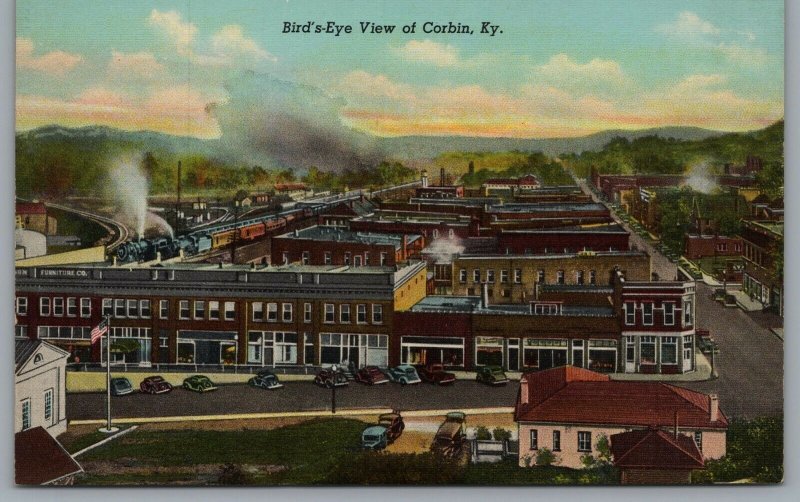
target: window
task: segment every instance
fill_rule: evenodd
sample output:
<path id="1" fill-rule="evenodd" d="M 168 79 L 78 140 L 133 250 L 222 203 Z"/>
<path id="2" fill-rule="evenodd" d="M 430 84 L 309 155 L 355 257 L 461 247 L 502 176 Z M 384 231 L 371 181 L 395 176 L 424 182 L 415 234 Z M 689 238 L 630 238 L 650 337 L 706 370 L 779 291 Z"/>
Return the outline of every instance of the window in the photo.
<path id="1" fill-rule="evenodd" d="M 473 277 L 472 279 L 474 283 L 480 283 L 480 269 L 474 269 L 473 272 Z"/>
<path id="2" fill-rule="evenodd" d="M 383 316 L 382 305 L 378 304 L 372 304 L 372 315 L 373 321 L 372 319 L 373 324 L 382 324 Z"/>
<path id="3" fill-rule="evenodd" d="M 68 297 L 67 300 L 67 316 L 72 317 L 77 316 L 78 310 L 77 299 L 74 297 Z"/>
<path id="4" fill-rule="evenodd" d="M 49 389 L 44 392 L 44 420 L 49 423 L 52 423 L 53 399 L 53 389 Z"/>
<path id="5" fill-rule="evenodd" d="M 102 301 L 102 313 L 103 317 L 112 315 L 113 311 L 113 300 L 109 298 L 104 298 Z"/>
<path id="6" fill-rule="evenodd" d="M 139 308 L 141 318 L 149 319 L 151 315 L 151 304 L 149 299 L 143 299 L 139 301 Z"/>
<path id="7" fill-rule="evenodd" d="M 537 450 L 538 448 L 538 430 L 534 429 L 530 429 L 530 449 L 533 450 Z"/>
<path id="8" fill-rule="evenodd" d="M 624 304 L 625 320 L 625 324 L 630 326 L 635 324 L 635 302 L 625 302 Z"/>
<path id="9" fill-rule="evenodd" d="M 205 302 L 200 300 L 194 300 L 194 319 L 204 319 L 205 315 Z"/>
<path id="10" fill-rule="evenodd" d="M 225 302 L 224 305 L 225 316 L 225 320 L 235 320 L 235 302 Z"/>
<path id="11" fill-rule="evenodd" d="M 691 326 L 693 323 L 692 300 L 684 300 L 684 326 Z"/>
<path id="12" fill-rule="evenodd" d="M 439 237 L 439 233 L 438 229 L 433 229 L 432 234 L 433 239 L 437 239 Z"/>
<path id="13" fill-rule="evenodd" d="M 324 307 L 325 309 L 325 314 L 324 323 L 335 323 L 335 305 L 333 304 L 326 303 Z"/>
<path id="14" fill-rule="evenodd" d="M 578 431 L 578 452 L 591 452 L 591 432 L 587 431 Z"/>
<path id="15" fill-rule="evenodd" d="M 565 274 L 563 270 L 559 270 L 558 272 L 557 270 L 557 284 L 561 285 L 565 284 Z"/>
<path id="16" fill-rule="evenodd" d="M 131 318 L 135 318 L 139 316 L 138 301 L 135 299 L 127 299 L 127 316 Z"/>
<path id="17" fill-rule="evenodd" d="M 381 252 L 383 253 L 380 253 L 380 264 L 381 266 L 385 265 L 386 261 L 387 255 L 385 252 Z"/>
<path id="18" fill-rule="evenodd" d="M 80 298 L 80 316 L 85 318 L 91 316 L 91 298 Z"/>
<path id="19" fill-rule="evenodd" d="M 509 279 L 509 271 L 504 269 L 500 271 L 500 282 L 503 283 L 508 283 Z"/>
<path id="20" fill-rule="evenodd" d="M 351 254 L 350 252 L 346 252 L 344 255 L 344 264 L 348 266 L 350 265 L 351 259 Z"/>
<path id="21" fill-rule="evenodd" d="M 264 320 L 263 306 L 263 302 L 253 302 L 251 306 L 252 308 L 252 320 L 255 322 L 260 322 Z"/>
<path id="22" fill-rule="evenodd" d="M 491 284 L 495 282 L 495 271 L 492 269 L 488 269 L 486 272 L 486 277 L 487 283 Z"/>
<path id="23" fill-rule="evenodd" d="M 28 301 L 27 297 L 16 297 L 16 311 L 17 315 L 27 315 L 27 311 Z"/>
<path id="24" fill-rule="evenodd" d="M 268 303 L 267 306 L 267 321 L 270 322 L 277 322 L 277 303 Z"/>
<path id="25" fill-rule="evenodd" d="M 180 300 L 179 303 L 179 319 L 189 319 L 190 315 L 189 306 L 189 301 L 187 300 Z"/>
<path id="26" fill-rule="evenodd" d="M 561 447 L 560 440 L 561 440 L 560 431 L 556 430 L 554 431 L 553 432 L 553 438 L 552 451 L 556 452 L 561 451 Z"/>
<path id="27" fill-rule="evenodd" d="M 514 283 L 517 284 L 521 284 L 522 280 L 522 270 L 520 269 L 515 269 L 514 272 Z"/>
<path id="28" fill-rule="evenodd" d="M 220 305 L 219 301 L 209 301 L 209 320 L 219 320 L 220 312 Z"/>
<path id="29" fill-rule="evenodd" d="M 693 437 L 695 443 L 699 451 L 702 452 L 702 431 L 695 431 Z"/>
<path id="30" fill-rule="evenodd" d="M 466 283 L 467 279 L 467 270 L 462 268 L 459 272 L 459 282 L 463 284 L 464 283 Z"/>
<path id="31" fill-rule="evenodd" d="M 367 322 L 366 305 L 364 304 L 358 304 L 357 307 L 357 323 L 362 324 Z"/>
<path id="32" fill-rule="evenodd" d="M 534 305 L 534 314 L 539 315 L 558 315 L 560 312 L 560 304 L 544 304 L 538 303 Z"/>
<path id="33" fill-rule="evenodd" d="M 51 299 L 48 297 L 41 297 L 40 300 L 40 316 L 49 316 L 51 311 L 50 309 L 51 303 Z"/>
<path id="34" fill-rule="evenodd" d="M 645 302 L 642 304 L 643 312 L 643 324 L 647 326 L 653 325 L 653 302 Z"/>
<path id="35" fill-rule="evenodd" d="M 362 265 L 362 257 L 361 255 L 358 255 L 354 256 L 354 266 L 357 267 L 361 267 Z"/>
<path id="36" fill-rule="evenodd" d="M 326 251 L 325 253 L 324 251 L 324 264 L 327 265 L 331 265 L 332 263 L 332 255 L 330 251 Z"/>
<path id="37" fill-rule="evenodd" d="M 364 251 L 364 265 L 369 266 L 370 262 L 370 259 L 369 252 Z"/>
<path id="38" fill-rule="evenodd" d="M 125 299 L 114 299 L 114 313 L 115 317 L 121 318 L 125 318 Z M 187 316 L 188 319 L 188 313 Z"/>
<path id="39" fill-rule="evenodd" d="M 310 303 L 304 303 L 304 323 L 308 323 L 312 322 L 312 304 Z"/>
<path id="40" fill-rule="evenodd" d="M 576 274 L 576 284 L 580 285 L 584 285 L 584 271 L 577 271 Z"/>
<path id="41" fill-rule="evenodd" d="M 340 322 L 343 323 L 350 323 L 351 320 L 350 315 L 350 305 L 348 304 L 341 304 L 340 307 Z"/>
<path id="42" fill-rule="evenodd" d="M 661 340 L 661 364 L 677 364 L 678 348 L 678 337 L 663 337 Z"/>
<path id="43" fill-rule="evenodd" d="M 282 303 L 282 318 L 283 322 L 292 322 L 293 316 L 293 303 Z"/>
<path id="44" fill-rule="evenodd" d="M 674 325 L 674 311 L 675 307 L 674 303 L 663 303 L 664 313 L 664 325 L 670 326 Z"/>
<path id="45" fill-rule="evenodd" d="M 30 399 L 24 399 L 22 402 L 22 430 L 28 430 L 31 426 L 31 404 Z"/>
<path id="46" fill-rule="evenodd" d="M 58 316 L 63 316 L 64 312 L 64 299 L 60 297 L 55 297 L 57 298 L 53 298 L 53 315 Z"/>
<path id="47" fill-rule="evenodd" d="M 642 336 L 640 340 L 640 364 L 656 364 L 655 355 L 655 346 L 656 338 L 653 336 Z"/>
<path id="48" fill-rule="evenodd" d="M 159 315 L 160 319 L 166 319 L 168 318 L 169 308 L 169 300 L 160 300 L 159 303 Z"/>
<path id="49" fill-rule="evenodd" d="M 543 270 L 538 270 L 537 273 L 537 282 L 541 284 L 545 284 L 546 283 L 545 276 L 545 271 Z"/>
<path id="50" fill-rule="evenodd" d="M 310 261 L 310 253 L 307 251 L 303 251 L 302 254 L 302 264 L 304 265 L 308 265 Z"/>
<path id="51" fill-rule="evenodd" d="M 592 270 L 591 269 L 589 277 L 591 286 L 592 285 L 596 285 L 596 272 L 595 270 Z"/>
<path id="52" fill-rule="evenodd" d="M 289 263 L 289 253 L 285 251 L 282 254 L 282 263 L 285 265 Z"/>

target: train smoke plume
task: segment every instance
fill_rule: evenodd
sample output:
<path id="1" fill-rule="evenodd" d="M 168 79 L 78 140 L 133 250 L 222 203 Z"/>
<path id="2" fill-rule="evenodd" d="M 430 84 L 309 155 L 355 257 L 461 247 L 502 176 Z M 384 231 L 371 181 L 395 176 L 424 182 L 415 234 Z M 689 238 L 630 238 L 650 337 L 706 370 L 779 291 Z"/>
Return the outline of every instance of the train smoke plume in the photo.
<path id="1" fill-rule="evenodd" d="M 706 194 L 712 193 L 718 189 L 718 184 L 706 160 L 698 163 L 690 165 L 688 175 L 687 184 L 696 191 Z"/>
<path id="2" fill-rule="evenodd" d="M 229 96 L 226 102 L 209 106 L 210 110 L 217 119 L 222 131 L 222 140 L 229 148 L 248 153 L 252 162 L 269 162 L 274 167 L 290 167 L 304 170 L 313 165 L 323 170 L 340 171 L 347 168 L 356 169 L 375 165 L 382 160 L 383 156 L 377 147 L 375 139 L 345 127 L 341 121 L 339 112 L 345 106 L 344 102 L 332 98 L 315 88 L 278 80 L 250 72 L 229 81 L 225 86 Z"/>
<path id="3" fill-rule="evenodd" d="M 173 229 L 160 217 L 147 211 L 148 203 L 149 183 L 146 175 L 141 168 L 141 155 L 129 154 L 117 160 L 113 165 L 109 172 L 111 191 L 119 209 L 118 217 L 134 224 L 138 239 L 144 238 L 148 220 L 154 221 L 157 226 L 163 228 L 173 237 Z"/>
<path id="4" fill-rule="evenodd" d="M 436 239 L 425 249 L 425 254 L 433 257 L 435 263 L 451 263 L 454 254 L 462 254 L 465 248 L 461 239 L 457 237 L 448 238 Z"/>

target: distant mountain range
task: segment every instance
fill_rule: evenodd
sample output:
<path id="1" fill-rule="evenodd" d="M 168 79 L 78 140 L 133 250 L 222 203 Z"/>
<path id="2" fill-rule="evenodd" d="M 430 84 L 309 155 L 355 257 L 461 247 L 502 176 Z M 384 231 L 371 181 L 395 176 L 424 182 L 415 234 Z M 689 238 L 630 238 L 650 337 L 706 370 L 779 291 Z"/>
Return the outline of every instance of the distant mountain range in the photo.
<path id="1" fill-rule="evenodd" d="M 623 137 L 630 140 L 645 136 L 657 136 L 682 140 L 699 140 L 724 134 L 724 132 L 694 127 L 663 127 L 641 130 L 608 130 L 582 137 L 537 139 L 499 138 L 457 136 L 410 136 L 387 138 L 371 138 L 377 148 L 388 156 L 403 160 L 434 158 L 443 152 L 464 151 L 479 152 L 518 151 L 540 151 L 548 155 L 557 155 L 563 153 L 580 153 L 584 151 L 598 151 L 614 137 Z M 239 156 L 228 148 L 223 141 L 182 137 L 151 131 L 130 132 L 103 126 L 93 126 L 74 128 L 52 125 L 18 133 L 17 138 L 39 143 L 58 142 L 107 142 L 123 144 L 153 151 L 164 150 L 176 153 L 193 153 L 223 159 L 235 159 Z"/>

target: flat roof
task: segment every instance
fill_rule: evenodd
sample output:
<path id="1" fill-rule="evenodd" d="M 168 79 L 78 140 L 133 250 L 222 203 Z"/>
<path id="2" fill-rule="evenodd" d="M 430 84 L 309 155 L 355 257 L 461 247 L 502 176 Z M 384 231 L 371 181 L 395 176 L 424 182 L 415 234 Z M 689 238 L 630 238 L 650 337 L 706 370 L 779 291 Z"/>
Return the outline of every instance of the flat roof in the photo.
<path id="1" fill-rule="evenodd" d="M 760 227 L 766 230 L 779 235 L 783 236 L 784 226 L 784 222 L 764 221 L 745 221 L 745 223 L 753 226 Z"/>
<path id="2" fill-rule="evenodd" d="M 622 233 L 626 234 L 628 233 L 620 224 L 601 224 L 599 225 L 576 225 L 559 227 L 535 229 L 517 229 L 503 230 L 502 233 L 507 234 L 560 233 Z"/>
<path id="3" fill-rule="evenodd" d="M 384 233 L 362 232 L 341 229 L 337 227 L 314 226 L 308 228 L 280 235 L 275 238 L 308 240 L 355 243 L 381 245 L 392 245 L 397 250 L 401 249 L 404 235 L 407 243 L 412 243 L 423 237 L 418 234 L 390 234 Z"/>
<path id="4" fill-rule="evenodd" d="M 545 212 L 568 211 L 606 210 L 608 209 L 602 204 L 596 203 L 555 202 L 542 202 L 540 203 L 510 203 L 499 205 L 494 205 L 489 208 L 489 212 Z"/>
<path id="5" fill-rule="evenodd" d="M 520 304 L 490 304 L 482 307 L 480 297 L 476 296 L 427 296 L 411 308 L 412 312 L 474 313 L 483 314 L 518 315 L 532 315 L 543 316 L 546 314 L 533 314 L 530 303 Z M 548 315 L 546 317 L 575 316 L 610 317 L 614 316 L 613 306 L 606 306 L 561 305 L 561 315 Z M 554 302 L 542 301 L 543 304 Z"/>

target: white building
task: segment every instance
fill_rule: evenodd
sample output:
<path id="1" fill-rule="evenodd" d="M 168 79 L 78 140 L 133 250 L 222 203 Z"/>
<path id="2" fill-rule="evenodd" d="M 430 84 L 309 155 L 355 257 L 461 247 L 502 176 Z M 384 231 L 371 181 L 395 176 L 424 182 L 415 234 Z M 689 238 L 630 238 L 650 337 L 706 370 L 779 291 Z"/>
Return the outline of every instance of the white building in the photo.
<path id="1" fill-rule="evenodd" d="M 66 378 L 66 363 L 69 353 L 48 343 L 39 340 L 17 339 L 15 343 L 15 433 L 41 426 L 51 435 L 55 437 L 66 431 L 67 424 L 65 408 Z"/>

